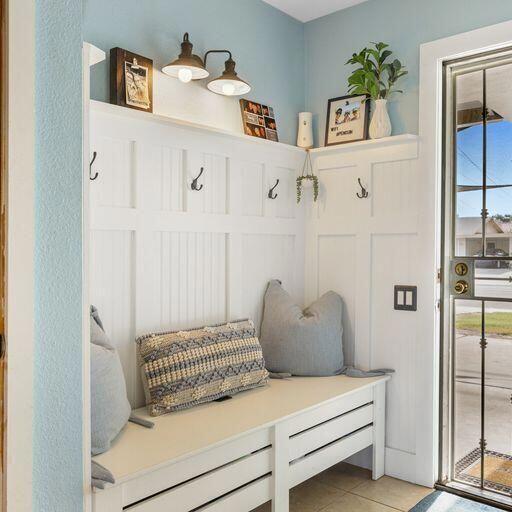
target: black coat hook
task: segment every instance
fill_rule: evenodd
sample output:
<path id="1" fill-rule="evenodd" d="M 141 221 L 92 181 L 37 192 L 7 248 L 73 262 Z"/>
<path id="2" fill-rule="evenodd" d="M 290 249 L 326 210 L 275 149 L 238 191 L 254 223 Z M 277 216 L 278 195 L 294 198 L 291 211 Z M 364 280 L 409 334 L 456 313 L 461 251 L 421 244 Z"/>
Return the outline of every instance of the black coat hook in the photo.
<path id="1" fill-rule="evenodd" d="M 277 179 L 275 185 L 271 188 L 270 189 L 268 193 L 268 198 L 271 199 L 276 199 L 278 196 L 277 192 L 276 194 L 273 193 L 275 189 L 278 185 L 280 181 L 281 180 Z"/>
<path id="2" fill-rule="evenodd" d="M 360 178 L 358 178 L 358 182 L 361 188 L 361 194 L 357 193 L 356 194 L 357 197 L 361 199 L 366 198 L 370 195 L 369 194 L 367 190 L 363 186 Z"/>
<path id="3" fill-rule="evenodd" d="M 196 191 L 200 191 L 203 187 L 203 185 L 202 183 L 199 187 L 198 185 L 198 181 L 204 171 L 204 167 L 201 167 L 200 172 L 197 177 L 193 179 L 191 186 L 191 189 Z"/>
<path id="4" fill-rule="evenodd" d="M 96 172 L 93 177 L 92 175 L 92 166 L 94 163 L 97 157 L 97 152 L 95 151 L 94 150 L 92 160 L 90 161 L 89 172 L 89 177 L 91 181 L 93 181 L 97 179 L 100 173 Z"/>

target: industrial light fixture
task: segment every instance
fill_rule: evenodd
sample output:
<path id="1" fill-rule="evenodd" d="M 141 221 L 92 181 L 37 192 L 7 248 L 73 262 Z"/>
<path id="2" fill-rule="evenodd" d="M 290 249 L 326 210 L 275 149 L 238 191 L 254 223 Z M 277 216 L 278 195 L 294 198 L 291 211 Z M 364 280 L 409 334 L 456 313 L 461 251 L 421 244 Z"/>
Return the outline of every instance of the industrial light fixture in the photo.
<path id="1" fill-rule="evenodd" d="M 181 47 L 181 53 L 177 59 L 166 66 L 161 70 L 168 75 L 177 78 L 184 83 L 188 83 L 192 80 L 200 80 L 208 77 L 209 73 L 206 68 L 207 56 L 213 53 L 225 53 L 229 56 L 225 63 L 225 69 L 221 76 L 210 81 L 207 85 L 208 89 L 215 93 L 227 96 L 237 96 L 245 94 L 251 90 L 251 86 L 239 77 L 235 70 L 236 64 L 229 50 L 211 50 L 205 53 L 204 61 L 198 56 L 192 53 L 193 46 L 189 39 L 189 34 L 185 33 Z"/>
<path id="2" fill-rule="evenodd" d="M 212 53 L 226 53 L 230 56 L 225 62 L 225 68 L 221 76 L 210 81 L 207 85 L 209 90 L 215 93 L 228 96 L 238 96 L 248 93 L 251 89 L 250 85 L 239 77 L 238 76 L 235 70 L 236 63 L 232 58 L 231 52 L 227 50 L 210 50 L 205 55 L 205 66 L 208 55 Z"/>
<path id="3" fill-rule="evenodd" d="M 185 32 L 181 48 L 181 53 L 178 58 L 167 65 L 163 67 L 162 71 L 168 75 L 177 78 L 184 83 L 188 83 L 192 80 L 200 80 L 208 77 L 209 73 L 206 69 L 202 59 L 198 56 L 192 53 L 193 46 L 189 39 L 189 34 Z"/>

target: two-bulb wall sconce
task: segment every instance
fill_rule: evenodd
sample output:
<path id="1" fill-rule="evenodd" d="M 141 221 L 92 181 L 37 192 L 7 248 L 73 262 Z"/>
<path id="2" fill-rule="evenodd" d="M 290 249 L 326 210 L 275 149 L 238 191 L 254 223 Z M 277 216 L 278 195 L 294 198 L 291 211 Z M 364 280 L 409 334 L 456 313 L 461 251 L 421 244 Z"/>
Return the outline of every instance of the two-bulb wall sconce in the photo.
<path id="1" fill-rule="evenodd" d="M 229 50 L 210 50 L 205 53 L 204 60 L 192 53 L 193 46 L 189 39 L 189 34 L 185 32 L 181 48 L 181 53 L 178 58 L 162 68 L 162 72 L 168 75 L 177 78 L 183 83 L 187 83 L 193 80 L 201 80 L 208 77 L 209 73 L 206 67 L 208 56 L 215 53 L 224 53 L 228 55 L 228 59 L 225 62 L 225 69 L 220 77 L 214 79 L 208 82 L 207 86 L 209 90 L 215 93 L 227 96 L 237 96 L 246 94 L 251 90 L 251 86 L 237 75 L 235 68 L 236 64 Z"/>

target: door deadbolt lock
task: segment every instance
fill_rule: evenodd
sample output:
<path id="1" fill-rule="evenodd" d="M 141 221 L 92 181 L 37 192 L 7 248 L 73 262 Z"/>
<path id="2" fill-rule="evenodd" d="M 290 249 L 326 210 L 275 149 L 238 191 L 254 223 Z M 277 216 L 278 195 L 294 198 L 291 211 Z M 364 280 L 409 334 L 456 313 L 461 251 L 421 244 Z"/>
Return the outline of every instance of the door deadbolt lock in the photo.
<path id="1" fill-rule="evenodd" d="M 457 295 L 461 295 L 467 293 L 469 286 L 467 282 L 463 280 L 460 280 L 456 282 L 454 286 L 454 290 Z"/>
<path id="2" fill-rule="evenodd" d="M 454 270 L 456 275 L 459 276 L 464 277 L 462 276 L 468 275 L 467 274 L 469 270 L 467 263 L 463 262 L 459 262 L 455 264 Z"/>
<path id="3" fill-rule="evenodd" d="M 451 260 L 450 265 L 449 281 L 450 293 L 453 296 L 461 298 L 472 298 L 474 295 L 474 261 L 470 258 L 458 257 Z"/>

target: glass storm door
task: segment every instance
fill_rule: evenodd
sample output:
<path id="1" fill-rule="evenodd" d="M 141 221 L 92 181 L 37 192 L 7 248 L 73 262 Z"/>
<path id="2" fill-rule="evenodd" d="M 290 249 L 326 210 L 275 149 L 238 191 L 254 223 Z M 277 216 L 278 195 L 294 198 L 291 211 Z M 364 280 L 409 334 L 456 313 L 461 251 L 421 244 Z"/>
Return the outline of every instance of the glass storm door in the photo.
<path id="1" fill-rule="evenodd" d="M 445 64 L 444 177 L 442 301 L 442 366 L 441 483 L 484 499 L 512 505 L 512 176 L 512 54 L 509 50 Z"/>

